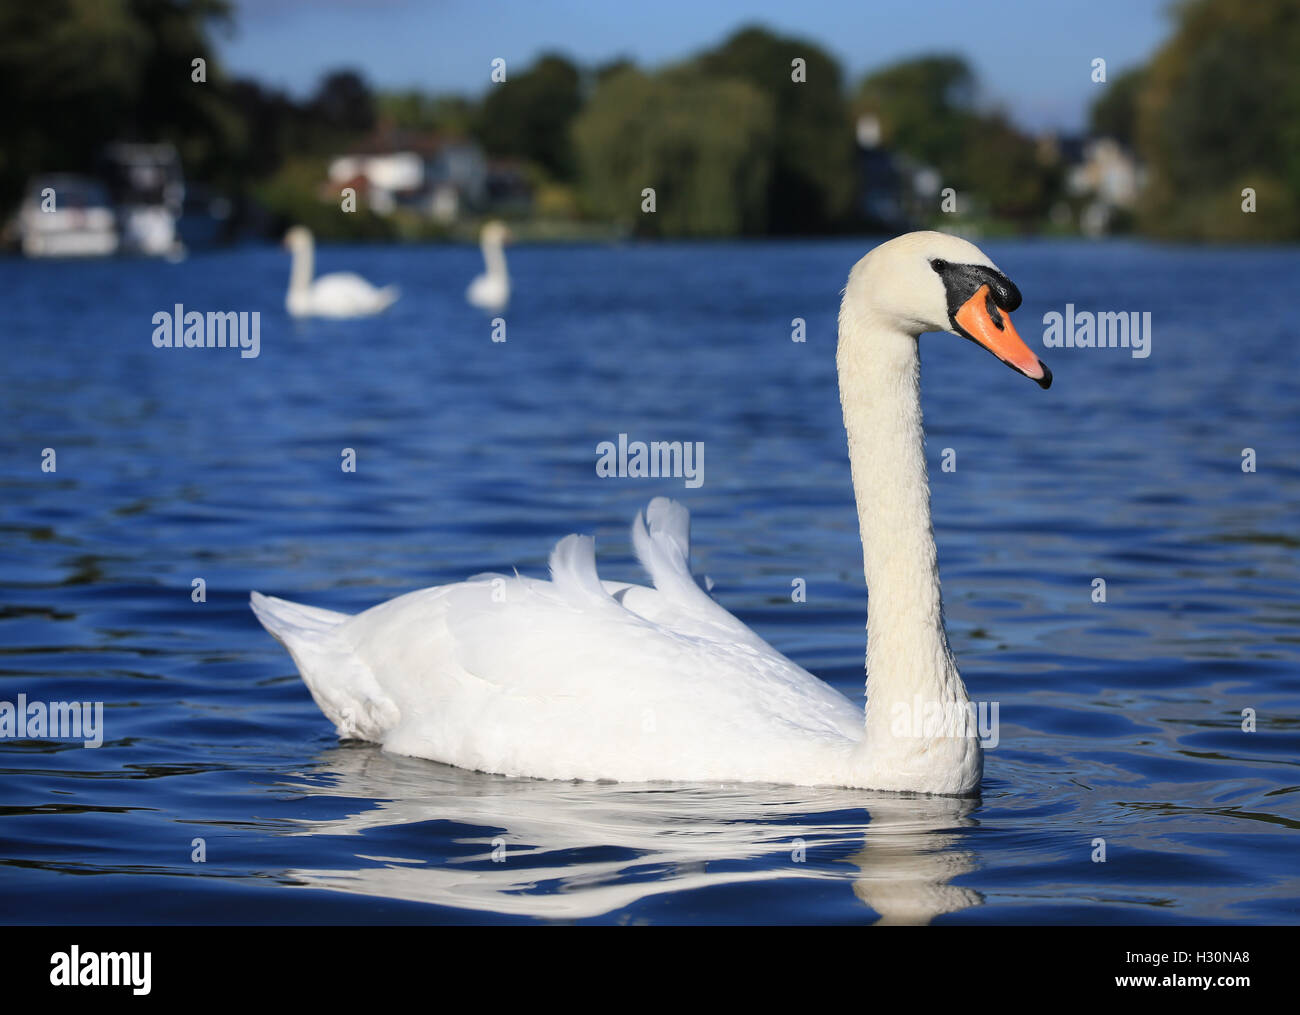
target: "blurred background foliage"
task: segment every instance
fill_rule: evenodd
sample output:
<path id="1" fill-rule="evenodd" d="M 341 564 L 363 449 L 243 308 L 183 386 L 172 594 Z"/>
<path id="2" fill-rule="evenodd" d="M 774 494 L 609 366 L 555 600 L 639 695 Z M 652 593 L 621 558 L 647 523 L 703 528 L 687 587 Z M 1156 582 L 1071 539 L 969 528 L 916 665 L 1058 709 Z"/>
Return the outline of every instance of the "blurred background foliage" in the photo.
<path id="1" fill-rule="evenodd" d="M 688 66 L 690 72 L 707 81 L 737 80 L 747 82 L 769 106 L 774 131 L 769 151 L 757 154 L 771 163 L 767 183 L 765 223 L 768 229 L 781 234 L 832 229 L 850 213 L 854 187 L 853 138 L 840 68 L 833 57 L 808 40 L 775 35 L 757 27 L 742 29 L 716 49 L 706 52 Z M 804 60 L 802 82 L 792 81 L 794 59 Z"/>
<path id="2" fill-rule="evenodd" d="M 646 69 L 622 60 L 587 68 L 551 52 L 487 89 L 481 97 L 373 91 L 359 72 L 341 68 L 325 75 L 314 93 L 301 99 L 224 72 L 212 40 L 233 27 L 227 0 L 5 0 L 0 6 L 0 101 L 6 113 L 0 146 L 0 214 L 12 214 L 29 179 L 44 171 L 89 171 L 106 144 L 118 140 L 171 140 L 179 151 L 187 176 L 232 199 L 238 221 L 260 223 L 265 231 L 296 219 L 327 236 L 392 237 L 411 231 L 400 220 L 366 213 L 341 217 L 321 192 L 325 162 L 381 127 L 473 140 L 490 157 L 517 162 L 533 187 L 532 215 L 612 223 L 639 233 L 665 236 L 820 233 L 863 228 L 862 156 L 855 127 L 866 116 L 878 125 L 880 146 L 908 164 L 933 169 L 941 186 L 956 189 L 981 228 L 1026 231 L 1051 228 L 1066 195 L 1065 164 L 1045 144 L 983 101 L 977 76 L 960 54 L 922 53 L 848 81 L 834 57 L 813 43 L 751 26 L 673 66 Z M 1151 236 L 1193 240 L 1274 240 L 1300 237 L 1300 0 L 1186 0 L 1171 9 L 1171 35 L 1146 66 L 1112 70 L 1091 111 L 1090 131 L 1133 150 L 1147 180 L 1132 223 Z M 1261 214 L 1241 214 L 1242 188 L 1254 188 Z M 642 190 L 656 188 L 656 215 L 641 214 Z M 206 60 L 206 83 L 191 83 L 193 59 Z M 791 80 L 795 58 L 805 61 L 805 81 Z"/>
<path id="3" fill-rule="evenodd" d="M 769 219 L 769 188 L 775 132 L 771 107 L 760 91 L 741 79 L 710 80 L 681 67 L 651 75 L 629 67 L 605 78 L 574 127 L 588 210 L 597 216 L 666 235 L 725 235 L 766 232 Z M 641 214 L 647 185 L 652 185 L 655 215 Z"/>
<path id="4" fill-rule="evenodd" d="M 1300 236 L 1300 21 L 1300 0 L 1259 0 L 1246 4 L 1223 0 L 1195 0 L 1178 8 L 1178 29 L 1130 89 L 1134 110 L 1121 114 L 1135 122 L 1137 147 L 1154 171 L 1140 221 L 1148 232 L 1170 238 L 1213 239 L 1259 239 L 1261 230 L 1274 239 Z M 1240 215 L 1241 189 L 1251 186 L 1268 214 Z"/>

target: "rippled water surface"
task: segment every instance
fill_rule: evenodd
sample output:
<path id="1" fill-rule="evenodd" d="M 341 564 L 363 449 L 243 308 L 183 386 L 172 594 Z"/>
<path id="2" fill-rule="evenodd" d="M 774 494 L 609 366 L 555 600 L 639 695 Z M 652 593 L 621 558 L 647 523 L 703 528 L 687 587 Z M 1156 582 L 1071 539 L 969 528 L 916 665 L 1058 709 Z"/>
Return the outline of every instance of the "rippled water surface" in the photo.
<path id="1" fill-rule="evenodd" d="M 618 922 L 1300 922 L 1300 649 L 1297 252 L 998 242 L 985 246 L 1026 295 L 1015 320 L 1036 346 L 1049 309 L 1151 311 L 1153 354 L 1136 360 L 1123 350 L 1042 350 L 1057 379 L 1047 393 L 952 335 L 922 339 L 928 454 L 950 636 L 974 698 L 1000 702 L 1000 744 L 988 755 L 982 797 L 963 801 L 770 786 L 568 784 L 496 778 L 337 741 L 282 651 L 246 608 L 249 588 L 352 613 L 401 592 L 494 569 L 542 575 L 550 546 L 569 531 L 595 532 L 604 577 L 638 578 L 625 527 L 650 496 L 677 495 L 693 510 L 696 568 L 714 578 L 715 596 L 776 646 L 850 696 L 861 696 L 866 600 L 834 370 L 835 312 L 845 275 L 870 242 L 512 249 L 516 293 L 502 344 L 461 296 L 479 255 L 463 248 L 322 248 L 317 266 L 402 285 L 403 299 L 382 319 L 294 324 L 282 310 L 288 263 L 270 247 L 196 256 L 184 262 L 0 263 L 5 377 L 0 558 L 0 701 L 103 701 L 105 743 L 0 739 L 0 919 L 15 922 L 359 922 L 587 920 Z M 261 310 L 261 356 L 153 349 L 151 315 L 179 303 L 192 310 Z M 616 437 L 705 442 L 705 482 L 596 478 L 595 446 Z M 339 469 L 343 447 L 357 451 L 355 475 Z M 793 318 L 807 320 L 807 343 L 790 341 Z M 807 580 L 807 603 L 791 601 L 793 579 Z M 190 601 L 196 577 L 207 581 L 207 603 Z M 56 449 L 57 472 L 41 471 L 44 448 Z M 1242 472 L 1243 448 L 1255 449 L 1257 472 Z M 939 470 L 943 448 L 955 451 L 956 472 Z"/>

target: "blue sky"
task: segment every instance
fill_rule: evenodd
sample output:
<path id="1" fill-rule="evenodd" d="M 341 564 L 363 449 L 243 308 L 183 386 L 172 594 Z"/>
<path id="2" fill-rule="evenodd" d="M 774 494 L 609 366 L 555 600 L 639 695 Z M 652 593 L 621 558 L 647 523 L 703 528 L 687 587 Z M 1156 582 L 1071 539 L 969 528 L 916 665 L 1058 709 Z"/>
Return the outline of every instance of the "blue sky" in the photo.
<path id="1" fill-rule="evenodd" d="M 961 52 L 978 71 L 986 102 L 1003 106 L 1025 127 L 1075 129 L 1085 123 L 1087 107 L 1101 87 L 1090 80 L 1092 58 L 1105 57 L 1111 74 L 1146 59 L 1171 31 L 1164 0 L 752 0 L 445 0 L 237 0 L 234 34 L 218 37 L 218 48 L 230 70 L 303 95 L 325 70 L 347 65 L 361 70 L 373 86 L 480 94 L 488 84 L 491 59 L 503 56 L 509 68 L 524 69 L 541 50 L 560 50 L 581 63 L 598 63 L 623 54 L 648 67 L 671 63 L 716 43 L 740 25 L 757 21 L 783 33 L 803 35 L 834 54 L 853 80 L 867 70 L 909 55 L 938 50 Z"/>

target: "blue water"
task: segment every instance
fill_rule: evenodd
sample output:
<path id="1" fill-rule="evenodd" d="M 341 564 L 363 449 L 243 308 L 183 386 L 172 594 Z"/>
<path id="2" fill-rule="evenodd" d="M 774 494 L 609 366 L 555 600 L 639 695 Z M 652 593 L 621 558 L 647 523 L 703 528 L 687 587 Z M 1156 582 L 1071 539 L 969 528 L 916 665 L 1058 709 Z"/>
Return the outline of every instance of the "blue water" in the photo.
<path id="1" fill-rule="evenodd" d="M 511 249 L 515 293 L 503 344 L 461 295 L 481 262 L 470 248 L 322 248 L 319 270 L 351 269 L 405 292 L 391 312 L 373 321 L 293 323 L 282 310 L 287 264 L 279 249 L 245 249 L 164 262 L 0 263 L 4 388 L 0 570 L 0 701 L 103 701 L 105 738 L 99 750 L 52 739 L 0 740 L 0 919 L 11 922 L 365 922 L 587 920 L 615 922 L 1300 922 L 1300 605 L 1295 250 L 1185 250 L 1133 244 L 986 243 L 1026 297 L 1015 321 L 1036 347 L 1047 310 L 1150 310 L 1154 344 L 1147 360 L 1120 350 L 1040 350 L 1057 378 L 1047 393 L 952 335 L 922 339 L 928 450 L 949 633 L 974 699 L 1000 702 L 1000 744 L 988 754 L 982 797 L 963 801 L 770 786 L 568 784 L 484 776 L 336 740 L 282 651 L 246 608 L 249 588 L 353 613 L 401 592 L 495 569 L 542 575 L 550 545 L 572 530 L 595 533 L 604 577 L 638 578 L 625 527 L 652 495 L 677 495 L 693 510 L 696 568 L 714 579 L 716 597 L 776 646 L 850 696 L 861 696 L 866 600 L 834 369 L 835 313 L 846 271 L 870 241 Z M 260 310 L 262 355 L 153 348 L 151 316 L 178 303 L 195 310 Z M 636 439 L 704 441 L 705 483 L 596 477 L 595 446 L 622 433 Z M 792 318 L 807 320 L 807 342 L 790 341 Z M 356 450 L 357 472 L 340 470 L 342 448 Z M 43 448 L 55 448 L 57 472 L 41 472 Z M 807 603 L 792 602 L 793 579 L 807 581 Z M 943 448 L 956 451 L 956 472 L 940 471 Z M 1257 472 L 1242 472 L 1242 449 L 1255 449 Z M 193 579 L 206 580 L 207 602 L 191 601 Z"/>

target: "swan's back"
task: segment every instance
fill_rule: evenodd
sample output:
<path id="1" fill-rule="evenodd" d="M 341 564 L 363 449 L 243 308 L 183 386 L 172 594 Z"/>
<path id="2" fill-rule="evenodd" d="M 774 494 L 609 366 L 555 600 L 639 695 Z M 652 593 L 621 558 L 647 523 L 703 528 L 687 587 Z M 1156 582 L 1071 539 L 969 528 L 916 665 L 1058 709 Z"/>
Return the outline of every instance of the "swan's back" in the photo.
<path id="1" fill-rule="evenodd" d="M 373 740 L 394 751 L 479 770 L 544 778 L 642 780 L 670 779 L 793 782 L 834 782 L 863 728 L 860 708 L 767 645 L 699 588 L 689 571 L 688 516 L 684 508 L 660 497 L 634 525 L 634 542 L 655 583 L 654 589 L 599 580 L 590 538 L 570 535 L 551 554 L 551 582 L 497 574 L 404 595 L 350 618 L 297 612 L 305 608 L 255 595 L 254 608 L 265 626 L 288 646 L 317 702 L 343 735 Z"/>
<path id="2" fill-rule="evenodd" d="M 339 272 L 316 277 L 304 293 L 288 292 L 287 301 L 290 313 L 327 317 L 355 317 L 379 313 L 391 306 L 401 295 L 398 286 L 377 287 L 355 273 Z"/>

